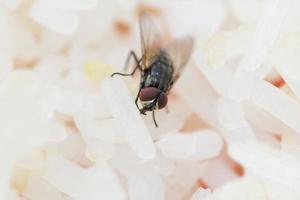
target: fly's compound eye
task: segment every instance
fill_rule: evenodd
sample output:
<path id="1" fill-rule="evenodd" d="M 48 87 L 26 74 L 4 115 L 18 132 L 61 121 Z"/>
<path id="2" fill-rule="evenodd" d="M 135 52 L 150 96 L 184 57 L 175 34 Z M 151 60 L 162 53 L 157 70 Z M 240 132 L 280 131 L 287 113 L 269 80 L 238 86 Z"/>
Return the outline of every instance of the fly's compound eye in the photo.
<path id="1" fill-rule="evenodd" d="M 157 103 L 158 109 L 162 109 L 163 108 L 167 105 L 168 99 L 165 93 L 164 93 L 160 90 L 154 87 L 149 87 L 141 89 L 139 96 L 140 100 L 143 102 L 151 102 L 155 100 L 157 97 Z"/>

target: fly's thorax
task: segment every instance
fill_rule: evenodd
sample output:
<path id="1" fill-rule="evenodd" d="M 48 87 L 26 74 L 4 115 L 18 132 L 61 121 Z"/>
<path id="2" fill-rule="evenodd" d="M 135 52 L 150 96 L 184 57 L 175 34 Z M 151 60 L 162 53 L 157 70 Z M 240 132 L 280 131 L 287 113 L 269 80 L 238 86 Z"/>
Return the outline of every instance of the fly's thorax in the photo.
<path id="1" fill-rule="evenodd" d="M 167 53 L 161 49 L 151 49 L 149 50 L 143 54 L 142 58 L 140 63 L 141 65 L 144 69 L 147 68 L 151 67 L 152 64 L 158 61 L 165 63 L 167 65 L 172 65 L 172 61 Z"/>

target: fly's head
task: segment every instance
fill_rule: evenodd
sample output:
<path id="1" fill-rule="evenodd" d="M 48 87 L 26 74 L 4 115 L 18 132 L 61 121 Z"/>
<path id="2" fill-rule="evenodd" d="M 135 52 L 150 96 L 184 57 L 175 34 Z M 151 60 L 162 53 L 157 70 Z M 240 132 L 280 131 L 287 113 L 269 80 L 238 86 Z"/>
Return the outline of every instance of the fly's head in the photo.
<path id="1" fill-rule="evenodd" d="M 140 111 L 141 114 L 145 114 L 148 111 L 152 111 L 157 109 L 161 109 L 165 107 L 167 105 L 168 99 L 166 94 L 157 88 L 153 87 L 149 87 L 141 89 L 139 96 L 139 98 L 143 106 L 141 110 Z"/>

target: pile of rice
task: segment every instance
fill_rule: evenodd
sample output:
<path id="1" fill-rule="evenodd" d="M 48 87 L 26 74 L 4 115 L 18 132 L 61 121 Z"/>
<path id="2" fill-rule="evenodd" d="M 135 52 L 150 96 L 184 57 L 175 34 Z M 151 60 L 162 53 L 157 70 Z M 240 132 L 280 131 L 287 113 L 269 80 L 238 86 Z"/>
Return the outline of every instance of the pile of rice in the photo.
<path id="1" fill-rule="evenodd" d="M 300 2 L 295 0 L 190 0 L 186 1 L 178 0 L 113 1 L 95 0 L 0 0 L 0 196 L 0 200 L 262 200 L 266 199 L 279 200 L 300 199 L 300 122 Z M 159 128 L 155 127 L 151 116 L 141 116 L 133 103 L 138 88 L 139 76 L 110 78 L 110 73 L 122 70 L 128 52 L 133 48 L 140 55 L 138 23 L 138 13 L 145 10 L 159 17 L 174 37 L 188 33 L 193 35 L 196 41 L 193 57 L 169 96 L 169 114 L 163 110 L 156 112 Z"/>

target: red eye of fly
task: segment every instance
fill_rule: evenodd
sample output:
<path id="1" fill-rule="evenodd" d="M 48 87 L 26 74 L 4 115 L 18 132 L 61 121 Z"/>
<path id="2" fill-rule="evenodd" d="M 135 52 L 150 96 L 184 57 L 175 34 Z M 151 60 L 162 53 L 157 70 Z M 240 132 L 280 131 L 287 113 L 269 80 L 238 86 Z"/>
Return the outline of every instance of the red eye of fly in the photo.
<path id="1" fill-rule="evenodd" d="M 158 109 L 162 109 L 163 108 L 167 105 L 168 99 L 165 93 L 161 92 L 162 91 L 154 87 L 148 87 L 146 88 L 141 89 L 139 96 L 140 100 L 143 101 L 151 101 L 155 99 L 158 95 L 160 95 L 159 99 L 157 101 L 158 105 Z"/>

